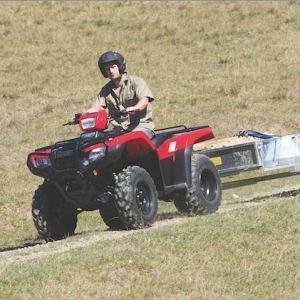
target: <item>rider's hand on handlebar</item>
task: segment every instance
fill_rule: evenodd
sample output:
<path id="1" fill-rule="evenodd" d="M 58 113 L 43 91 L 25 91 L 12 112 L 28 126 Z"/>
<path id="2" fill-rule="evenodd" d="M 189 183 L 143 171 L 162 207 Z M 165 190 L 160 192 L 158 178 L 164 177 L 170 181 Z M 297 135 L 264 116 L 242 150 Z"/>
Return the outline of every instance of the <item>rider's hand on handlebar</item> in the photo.
<path id="1" fill-rule="evenodd" d="M 117 110 L 110 116 L 114 119 L 116 119 L 122 117 L 126 117 L 127 115 L 131 115 L 141 110 L 139 109 L 137 109 L 133 107 L 129 107 L 123 110 Z"/>

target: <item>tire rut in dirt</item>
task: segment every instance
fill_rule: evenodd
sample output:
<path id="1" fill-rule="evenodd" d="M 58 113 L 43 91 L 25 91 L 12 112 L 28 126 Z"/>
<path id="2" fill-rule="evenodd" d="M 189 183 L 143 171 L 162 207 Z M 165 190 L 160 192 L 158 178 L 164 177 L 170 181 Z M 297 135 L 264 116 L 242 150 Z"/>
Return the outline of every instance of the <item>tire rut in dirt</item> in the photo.
<path id="1" fill-rule="evenodd" d="M 32 260 L 42 256 L 51 255 L 68 251 L 72 249 L 81 247 L 88 246 L 101 240 L 107 240 L 120 238 L 133 233 L 132 231 L 114 232 L 108 232 L 104 231 L 92 238 L 88 238 L 84 241 L 76 241 L 64 246 L 58 243 L 58 247 L 52 248 L 45 248 L 46 244 L 38 244 L 27 247 L 14 248 L 13 250 L 7 250 L 0 253 L 0 264 L 7 264 Z M 219 213 L 223 213 L 238 209 L 242 209 L 252 207 L 247 205 L 249 203 L 253 203 L 256 205 L 260 205 L 282 201 L 281 198 L 289 198 L 298 196 L 300 193 L 300 187 L 296 189 L 285 190 L 283 191 L 255 197 L 233 202 L 225 203 L 223 204 L 223 208 L 219 210 Z M 188 221 L 188 219 L 182 218 L 162 220 L 157 223 L 158 227 L 169 225 L 180 222 Z M 278 197 L 277 201 L 271 200 L 268 199 L 273 197 Z"/>

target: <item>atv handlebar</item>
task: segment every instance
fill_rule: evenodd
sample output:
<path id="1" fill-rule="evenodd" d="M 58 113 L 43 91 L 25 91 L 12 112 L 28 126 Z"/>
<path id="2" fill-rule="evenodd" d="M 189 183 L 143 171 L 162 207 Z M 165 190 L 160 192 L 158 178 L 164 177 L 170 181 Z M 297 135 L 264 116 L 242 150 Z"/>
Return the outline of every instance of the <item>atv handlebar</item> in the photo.
<path id="1" fill-rule="evenodd" d="M 129 111 L 125 110 L 117 110 L 110 116 L 114 119 L 118 118 L 122 116 L 123 117 L 127 116 L 130 112 L 134 112 L 133 113 L 141 111 L 139 110 L 141 109 L 137 109 Z"/>
<path id="2" fill-rule="evenodd" d="M 63 126 L 70 125 L 72 125 L 79 124 L 79 120 L 82 115 L 82 113 L 78 113 L 74 116 L 73 120 L 67 123 L 63 124 Z"/>

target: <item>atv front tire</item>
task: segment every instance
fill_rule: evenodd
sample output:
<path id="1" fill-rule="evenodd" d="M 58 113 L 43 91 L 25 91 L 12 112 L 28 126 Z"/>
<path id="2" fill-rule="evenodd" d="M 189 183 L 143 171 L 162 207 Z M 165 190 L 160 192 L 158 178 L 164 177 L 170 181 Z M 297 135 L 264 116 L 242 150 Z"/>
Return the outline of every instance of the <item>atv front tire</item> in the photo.
<path id="1" fill-rule="evenodd" d="M 156 188 L 154 183 L 148 172 L 143 168 L 136 166 L 129 166 L 118 174 L 115 191 L 116 197 L 116 206 L 120 216 L 127 229 L 139 229 L 151 226 L 155 221 L 157 213 L 158 199 Z"/>
<path id="2" fill-rule="evenodd" d="M 193 153 L 191 160 L 191 185 L 189 189 L 185 192 L 180 192 L 176 193 L 174 199 L 174 203 L 177 209 L 182 213 L 190 215 L 202 215 L 214 212 L 218 210 L 221 200 L 222 189 L 220 177 L 218 171 L 216 167 L 210 159 L 206 156 L 198 153 Z"/>
<path id="3" fill-rule="evenodd" d="M 73 235 L 77 225 L 77 209 L 73 206 L 65 201 L 55 185 L 52 183 L 46 181 L 41 185 L 39 186 L 34 195 L 32 201 L 32 215 L 34 224 L 39 234 L 44 240 L 48 242 L 62 239 L 69 236 Z"/>

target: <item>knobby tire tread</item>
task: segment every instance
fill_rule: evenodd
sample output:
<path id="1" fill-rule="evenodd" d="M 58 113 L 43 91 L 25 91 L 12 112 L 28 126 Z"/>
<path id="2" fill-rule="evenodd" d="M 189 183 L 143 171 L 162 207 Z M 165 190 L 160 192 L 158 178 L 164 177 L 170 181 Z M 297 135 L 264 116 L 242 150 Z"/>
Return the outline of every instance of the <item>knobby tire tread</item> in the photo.
<path id="1" fill-rule="evenodd" d="M 153 181 L 149 174 L 143 168 L 136 166 L 129 166 L 120 173 L 119 172 L 115 190 L 116 194 L 116 204 L 119 214 L 125 225 L 127 229 L 139 229 L 151 226 L 154 222 L 156 217 L 157 209 L 157 192 Z M 148 216 L 144 217 L 142 213 L 138 210 L 137 205 L 134 198 L 133 192 L 134 188 L 132 180 L 140 175 L 147 180 L 144 181 L 148 186 L 150 191 L 150 195 L 153 207 L 150 214 Z"/>
<path id="2" fill-rule="evenodd" d="M 213 213 L 218 210 L 221 200 L 221 182 L 220 177 L 216 168 L 214 164 L 210 161 L 208 157 L 198 153 L 193 153 L 191 159 L 191 186 L 186 192 L 184 197 L 184 192 L 179 192 L 175 194 L 174 204 L 178 210 L 182 213 L 189 215 L 203 215 Z M 203 172 L 204 170 L 208 170 L 214 178 L 215 182 L 215 197 L 212 201 L 208 202 L 202 192 L 200 186 L 199 175 L 199 170 Z"/>
<path id="3" fill-rule="evenodd" d="M 45 182 L 37 188 L 33 197 L 32 202 L 32 216 L 34 224 L 39 234 L 44 240 L 48 242 L 62 239 L 68 236 L 72 236 L 74 234 L 77 224 L 77 211 L 75 207 L 65 201 L 59 193 L 56 187 L 52 184 L 48 182 Z"/>

